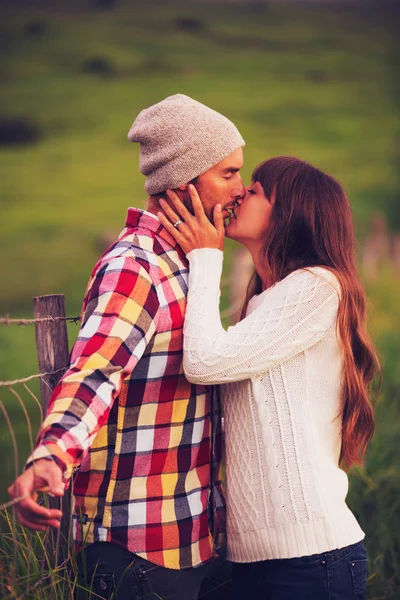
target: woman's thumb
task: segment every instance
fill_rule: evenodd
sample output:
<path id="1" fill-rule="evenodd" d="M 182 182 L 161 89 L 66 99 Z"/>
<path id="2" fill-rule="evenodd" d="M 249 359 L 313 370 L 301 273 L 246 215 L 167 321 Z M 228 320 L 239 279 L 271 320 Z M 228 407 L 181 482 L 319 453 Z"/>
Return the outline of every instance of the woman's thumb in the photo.
<path id="1" fill-rule="evenodd" d="M 223 236 L 225 235 L 224 221 L 223 217 L 222 208 L 221 204 L 217 204 L 214 209 L 214 225 L 218 232 Z"/>

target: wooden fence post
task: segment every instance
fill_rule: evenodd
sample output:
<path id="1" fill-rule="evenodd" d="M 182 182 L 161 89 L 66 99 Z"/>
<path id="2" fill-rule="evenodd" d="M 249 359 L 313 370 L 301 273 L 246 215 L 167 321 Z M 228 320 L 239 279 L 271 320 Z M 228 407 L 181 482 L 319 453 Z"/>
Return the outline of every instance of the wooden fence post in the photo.
<path id="1" fill-rule="evenodd" d="M 43 415 L 46 414 L 50 397 L 60 378 L 67 368 L 69 360 L 69 352 L 66 320 L 44 320 L 35 323 L 36 346 L 40 373 L 55 373 L 42 378 L 40 384 Z M 67 490 L 62 499 L 54 497 L 49 497 L 49 507 L 61 509 L 63 513 L 60 530 L 51 529 L 48 534 L 48 541 L 47 548 L 50 558 L 54 559 L 54 566 L 59 566 L 67 560 L 68 554 L 69 531 L 70 523 L 70 491 Z M 33 298 L 34 319 L 42 319 L 47 317 L 60 318 L 66 318 L 64 295 L 47 295 Z"/>

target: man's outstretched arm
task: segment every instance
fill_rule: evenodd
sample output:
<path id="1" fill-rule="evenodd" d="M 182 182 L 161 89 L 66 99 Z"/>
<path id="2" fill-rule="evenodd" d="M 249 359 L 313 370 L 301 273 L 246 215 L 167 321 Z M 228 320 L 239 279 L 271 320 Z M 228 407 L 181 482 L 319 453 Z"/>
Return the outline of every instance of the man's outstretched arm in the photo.
<path id="1" fill-rule="evenodd" d="M 132 258 L 118 257 L 106 263 L 100 268 L 89 286 L 85 299 L 83 324 L 71 355 L 71 364 L 52 394 L 47 414 L 38 436 L 36 448 L 28 459 L 24 472 L 8 490 L 12 498 L 24 498 L 17 502 L 17 513 L 21 523 L 35 529 L 43 530 L 48 525 L 56 526 L 61 516 L 60 511 L 49 511 L 35 502 L 37 492 L 44 489 L 55 495 L 61 496 L 74 468 L 81 463 L 99 429 L 106 423 L 113 403 L 119 393 L 122 382 L 134 369 L 156 329 L 156 321 L 159 305 L 156 291 L 148 272 L 141 264 Z"/>

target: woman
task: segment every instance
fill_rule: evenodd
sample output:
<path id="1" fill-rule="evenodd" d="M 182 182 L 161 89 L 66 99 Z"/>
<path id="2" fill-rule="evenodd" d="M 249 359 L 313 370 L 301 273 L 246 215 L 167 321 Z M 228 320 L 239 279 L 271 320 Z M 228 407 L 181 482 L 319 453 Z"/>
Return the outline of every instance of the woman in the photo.
<path id="1" fill-rule="evenodd" d="M 351 210 L 342 187 L 331 177 L 297 158 L 277 157 L 256 167 L 245 199 L 234 209 L 225 234 L 246 246 L 252 254 L 255 268 L 240 322 L 224 331 L 218 314 L 223 253 L 224 225 L 220 206 L 215 207 L 213 226 L 206 218 L 195 190 L 190 188 L 195 215 L 189 213 L 174 193 L 168 193 L 176 210 L 163 203 L 168 219 L 160 213 L 160 220 L 185 251 L 190 264 L 189 289 L 184 335 L 184 368 L 189 381 L 204 384 L 222 384 L 226 428 L 228 558 L 233 561 L 233 586 L 235 598 L 264 598 L 269 600 L 362 599 L 365 595 L 367 564 L 363 532 L 345 502 L 349 482 L 344 469 L 361 462 L 373 431 L 373 412 L 369 399 L 370 384 L 378 361 L 366 329 L 365 295 L 357 273 Z M 179 218 L 185 221 L 177 228 L 172 226 Z"/>

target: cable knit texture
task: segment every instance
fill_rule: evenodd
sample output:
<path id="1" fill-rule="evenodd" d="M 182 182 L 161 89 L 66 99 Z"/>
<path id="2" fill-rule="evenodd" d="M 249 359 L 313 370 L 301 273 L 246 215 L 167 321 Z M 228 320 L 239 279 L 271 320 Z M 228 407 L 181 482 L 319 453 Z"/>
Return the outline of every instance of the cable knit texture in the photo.
<path id="1" fill-rule="evenodd" d="M 237 562 L 252 562 L 270 559 L 306 556 L 347 546 L 363 539 L 364 534 L 345 502 L 348 489 L 348 477 L 338 466 L 341 442 L 340 434 L 341 376 L 342 364 L 336 329 L 340 288 L 336 277 L 328 269 L 316 267 L 298 270 L 251 300 L 244 320 L 224 331 L 219 315 L 220 283 L 224 255 L 217 249 L 200 249 L 188 253 L 190 267 L 188 300 L 184 330 L 184 370 L 190 382 L 202 384 L 226 384 L 221 387 L 225 415 L 227 478 L 228 559 Z"/>

